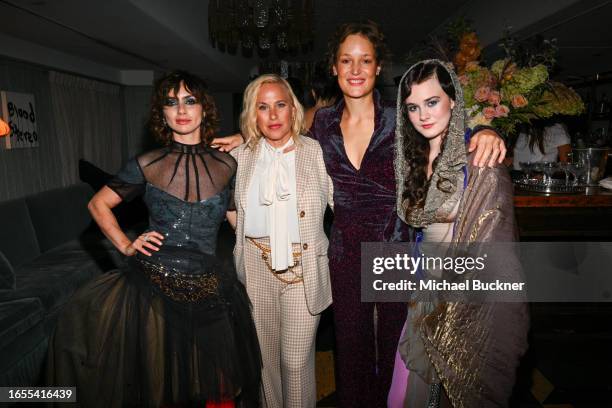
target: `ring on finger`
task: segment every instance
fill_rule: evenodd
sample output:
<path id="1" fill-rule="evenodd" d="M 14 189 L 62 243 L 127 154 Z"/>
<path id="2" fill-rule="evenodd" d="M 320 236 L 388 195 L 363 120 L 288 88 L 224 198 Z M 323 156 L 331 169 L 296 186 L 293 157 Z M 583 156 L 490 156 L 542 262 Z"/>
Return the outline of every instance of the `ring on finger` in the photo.
<path id="1" fill-rule="evenodd" d="M 144 242 L 149 242 L 150 238 L 148 234 L 143 234 L 142 238 Z"/>

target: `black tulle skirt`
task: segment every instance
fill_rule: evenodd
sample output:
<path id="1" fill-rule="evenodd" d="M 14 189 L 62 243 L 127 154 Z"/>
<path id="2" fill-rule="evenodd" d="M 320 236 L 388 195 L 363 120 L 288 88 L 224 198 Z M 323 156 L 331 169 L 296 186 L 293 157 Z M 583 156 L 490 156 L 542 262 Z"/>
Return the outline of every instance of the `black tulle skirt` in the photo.
<path id="1" fill-rule="evenodd" d="M 258 406 L 261 363 L 259 347 L 246 292 L 232 268 L 224 267 L 211 256 L 178 248 L 164 248 L 152 258 L 142 256 L 132 257 L 122 269 L 104 274 L 80 289 L 62 311 L 50 345 L 47 373 L 48 385 L 76 386 L 78 403 L 84 407 L 116 407 L 203 406 L 206 401 L 236 400 L 238 406 Z"/>

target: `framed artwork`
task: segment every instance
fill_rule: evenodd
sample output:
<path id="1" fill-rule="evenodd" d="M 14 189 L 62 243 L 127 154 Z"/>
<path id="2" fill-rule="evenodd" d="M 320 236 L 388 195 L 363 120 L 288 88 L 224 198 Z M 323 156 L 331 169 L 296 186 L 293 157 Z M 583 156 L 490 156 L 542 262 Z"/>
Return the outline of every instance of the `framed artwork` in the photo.
<path id="1" fill-rule="evenodd" d="M 0 114 L 3 120 L 8 124 L 11 129 L 10 135 L 0 138 L 0 149 L 30 148 L 39 146 L 39 136 L 37 126 L 37 114 L 34 94 L 30 94 L 6 91 L 0 91 Z"/>

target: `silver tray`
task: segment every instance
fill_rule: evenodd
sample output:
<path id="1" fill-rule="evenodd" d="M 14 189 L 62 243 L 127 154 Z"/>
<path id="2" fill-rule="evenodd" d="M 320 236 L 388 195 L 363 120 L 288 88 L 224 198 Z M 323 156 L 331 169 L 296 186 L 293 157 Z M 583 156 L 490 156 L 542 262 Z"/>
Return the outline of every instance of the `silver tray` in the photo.
<path id="1" fill-rule="evenodd" d="M 522 190 L 541 193 L 554 193 L 577 194 L 584 193 L 586 189 L 586 185 L 566 185 L 564 180 L 553 179 L 550 184 L 544 184 L 541 180 L 535 179 L 531 179 L 527 180 L 523 179 L 514 180 L 515 185 Z"/>

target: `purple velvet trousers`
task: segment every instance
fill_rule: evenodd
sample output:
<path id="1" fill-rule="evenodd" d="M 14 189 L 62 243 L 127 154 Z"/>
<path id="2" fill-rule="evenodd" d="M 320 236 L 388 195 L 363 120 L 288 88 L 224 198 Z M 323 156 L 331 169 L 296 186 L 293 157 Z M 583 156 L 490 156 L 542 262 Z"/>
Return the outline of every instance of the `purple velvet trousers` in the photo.
<path id="1" fill-rule="evenodd" d="M 330 262 L 332 283 L 334 322 L 336 342 L 336 392 L 338 399 L 338 408 L 363 408 L 385 407 L 393 373 L 397 345 L 406 316 L 406 303 L 362 303 L 360 289 L 360 268 L 358 263 L 350 268 L 343 262 L 339 265 Z M 375 332 L 374 313 L 375 306 L 377 314 L 377 326 Z"/>

